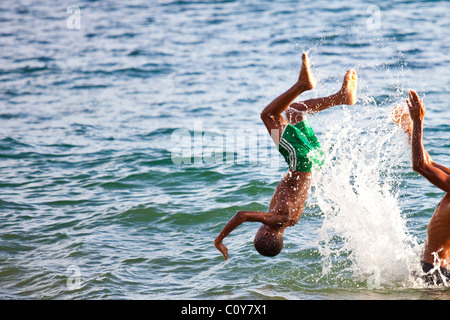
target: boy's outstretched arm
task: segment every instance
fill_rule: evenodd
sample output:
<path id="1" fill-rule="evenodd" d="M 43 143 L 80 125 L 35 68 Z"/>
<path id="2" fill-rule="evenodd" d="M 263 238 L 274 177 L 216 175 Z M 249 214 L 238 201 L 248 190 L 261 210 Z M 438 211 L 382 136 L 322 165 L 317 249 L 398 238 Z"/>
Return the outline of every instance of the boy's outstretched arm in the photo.
<path id="1" fill-rule="evenodd" d="M 227 223 L 214 241 L 215 246 L 224 256 L 227 261 L 228 257 L 228 250 L 226 246 L 222 243 L 223 239 L 231 232 L 240 225 L 245 222 L 260 222 L 270 226 L 282 225 L 285 221 L 285 217 L 278 215 L 270 214 L 266 212 L 252 211 L 238 211 L 233 218 L 230 219 L 228 223 Z"/>
<path id="2" fill-rule="evenodd" d="M 412 160 L 413 170 L 425 177 L 432 184 L 446 192 L 450 192 L 450 176 L 447 168 L 436 164 L 431 161 L 427 161 L 426 156 L 427 154 L 423 145 L 423 121 L 425 114 L 425 107 L 422 100 L 421 101 L 415 91 L 410 91 L 410 98 L 407 102 L 410 111 L 410 115 L 413 122 L 413 127 L 411 140 L 412 154 Z"/>

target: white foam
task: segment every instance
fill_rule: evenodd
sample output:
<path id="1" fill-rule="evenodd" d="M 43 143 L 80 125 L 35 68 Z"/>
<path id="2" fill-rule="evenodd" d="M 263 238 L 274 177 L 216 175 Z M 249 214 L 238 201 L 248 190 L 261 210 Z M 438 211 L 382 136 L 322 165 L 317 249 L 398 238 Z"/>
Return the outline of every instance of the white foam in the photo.
<path id="1" fill-rule="evenodd" d="M 344 267 L 340 272 L 352 272 L 354 280 L 365 282 L 369 288 L 377 288 L 411 279 L 411 274 L 419 267 L 421 247 L 407 229 L 406 220 L 399 205 L 398 184 L 398 164 L 405 160 L 406 154 L 409 150 L 405 136 L 392 122 L 388 108 L 376 107 L 373 102 L 362 105 L 351 106 L 341 111 L 335 110 L 324 117 L 318 116 L 310 119 L 328 158 L 322 169 L 314 175 L 313 184 L 312 201 L 316 203 L 324 215 L 323 224 L 319 231 L 319 249 L 323 262 L 323 274 L 327 275 L 334 270 Z"/>

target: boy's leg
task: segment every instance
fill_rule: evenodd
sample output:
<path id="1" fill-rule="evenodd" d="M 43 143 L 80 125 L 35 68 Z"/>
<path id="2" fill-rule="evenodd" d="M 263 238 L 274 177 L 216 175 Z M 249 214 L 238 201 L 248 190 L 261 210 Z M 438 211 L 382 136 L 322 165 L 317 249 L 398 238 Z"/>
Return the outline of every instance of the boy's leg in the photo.
<path id="1" fill-rule="evenodd" d="M 341 104 L 352 105 L 356 103 L 357 75 L 353 69 L 349 69 L 346 74 L 341 88 L 338 92 L 327 97 L 306 100 L 299 103 L 292 103 L 286 112 L 289 123 L 295 123 L 300 122 L 303 118 L 301 113 L 316 113 L 337 105 L 343 105 Z"/>
<path id="2" fill-rule="evenodd" d="M 261 113 L 261 118 L 277 146 L 278 146 L 281 134 L 284 128 L 288 123 L 282 114 L 299 95 L 303 92 L 314 88 L 315 84 L 310 73 L 309 62 L 306 53 L 303 53 L 302 58 L 302 66 L 298 80 L 292 87 L 275 99 L 268 105 L 265 108 Z"/>

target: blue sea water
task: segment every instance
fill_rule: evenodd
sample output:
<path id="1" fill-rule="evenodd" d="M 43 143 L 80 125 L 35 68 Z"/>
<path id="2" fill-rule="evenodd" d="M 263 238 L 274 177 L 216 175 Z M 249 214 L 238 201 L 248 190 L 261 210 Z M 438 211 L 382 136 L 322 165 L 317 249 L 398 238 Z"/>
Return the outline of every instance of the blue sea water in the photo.
<path id="1" fill-rule="evenodd" d="M 417 275 L 428 222 L 443 193 L 411 170 L 409 148 L 405 135 L 391 122 L 390 113 L 395 105 L 404 103 L 409 89 L 416 89 L 427 107 L 423 142 L 436 163 L 450 166 L 450 113 L 448 109 L 450 77 L 450 1 L 436 1 L 238 1 L 69 1 L 0 1 L 0 299 L 406 299 L 449 299 L 448 286 L 426 286 Z M 358 73 L 358 103 L 354 106 L 338 106 L 309 118 L 327 154 L 326 166 L 314 176 L 311 192 L 299 223 L 286 231 L 284 251 L 276 258 L 264 258 L 254 251 L 252 241 L 258 224 L 243 224 L 225 239 L 231 257 L 226 262 L 213 245 L 214 238 L 238 210 L 267 210 L 270 199 L 287 166 L 272 145 L 258 114 L 264 106 L 294 83 L 299 71 L 302 50 L 308 52 L 318 87 L 300 96 L 299 100 L 331 94 L 339 89 L 346 70 L 353 67 Z"/>

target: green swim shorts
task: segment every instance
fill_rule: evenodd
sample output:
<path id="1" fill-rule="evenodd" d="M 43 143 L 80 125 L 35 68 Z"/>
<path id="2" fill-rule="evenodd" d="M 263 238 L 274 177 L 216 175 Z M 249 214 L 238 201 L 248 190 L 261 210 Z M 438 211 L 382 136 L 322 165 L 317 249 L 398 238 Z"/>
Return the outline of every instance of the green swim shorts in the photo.
<path id="1" fill-rule="evenodd" d="M 314 170 L 318 170 L 323 164 L 325 159 L 323 150 L 310 124 L 305 120 L 294 125 L 288 124 L 283 131 L 279 145 L 279 150 L 288 164 L 291 170 L 305 172 L 311 172 Z"/>

